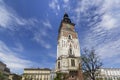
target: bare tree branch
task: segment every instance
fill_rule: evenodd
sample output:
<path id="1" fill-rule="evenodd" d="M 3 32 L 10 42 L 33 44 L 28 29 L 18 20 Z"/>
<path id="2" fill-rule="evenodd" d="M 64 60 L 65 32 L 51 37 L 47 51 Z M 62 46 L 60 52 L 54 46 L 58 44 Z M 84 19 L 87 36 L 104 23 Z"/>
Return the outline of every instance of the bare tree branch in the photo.
<path id="1" fill-rule="evenodd" d="M 100 61 L 99 56 L 95 54 L 95 50 L 93 48 L 92 50 L 84 49 L 84 52 L 81 57 L 82 62 L 81 60 L 82 64 L 82 69 L 85 74 L 86 78 L 87 77 L 92 80 L 96 80 L 95 79 L 99 72 L 98 73 L 98 68 L 99 70 L 102 65 L 102 62 Z M 87 75 L 88 76 L 86 76 L 86 75 Z"/>

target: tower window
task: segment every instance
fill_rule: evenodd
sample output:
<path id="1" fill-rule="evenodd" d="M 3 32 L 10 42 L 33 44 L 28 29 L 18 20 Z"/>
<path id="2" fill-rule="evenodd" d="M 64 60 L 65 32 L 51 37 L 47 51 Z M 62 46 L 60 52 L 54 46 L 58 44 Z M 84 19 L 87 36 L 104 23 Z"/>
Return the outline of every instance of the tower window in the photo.
<path id="1" fill-rule="evenodd" d="M 60 69 L 60 62 L 58 62 L 58 69 Z"/>
<path id="2" fill-rule="evenodd" d="M 75 65 L 75 60 L 73 59 L 71 59 L 71 66 L 74 67 Z"/>
<path id="3" fill-rule="evenodd" d="M 69 51 L 70 53 L 68 54 L 72 55 L 72 51 L 71 47 Z"/>
<path id="4" fill-rule="evenodd" d="M 72 39 L 72 36 L 70 35 L 69 34 L 68 39 Z"/>

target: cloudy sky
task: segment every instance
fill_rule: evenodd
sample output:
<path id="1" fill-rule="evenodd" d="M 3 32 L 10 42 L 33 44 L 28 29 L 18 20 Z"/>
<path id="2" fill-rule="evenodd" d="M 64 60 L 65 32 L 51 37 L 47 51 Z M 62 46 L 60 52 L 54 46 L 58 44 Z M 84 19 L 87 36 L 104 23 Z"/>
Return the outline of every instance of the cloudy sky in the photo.
<path id="1" fill-rule="evenodd" d="M 109 67 L 109 68 L 113 67 L 120 68 L 120 23 L 119 25 L 120 19 L 120 0 L 0 0 L 0 61 L 6 63 L 9 68 L 10 68 L 12 72 L 19 73 L 23 73 L 23 69 L 26 68 L 32 67 L 37 68 L 39 67 L 44 68 L 42 67 L 54 68 L 56 60 L 56 49 L 58 29 L 61 21 L 65 12 L 67 12 L 70 18 L 76 25 L 75 27 L 77 32 L 78 32 L 80 44 L 81 46 L 81 50 L 84 48 L 95 48 L 96 50 L 96 54 L 100 55 L 102 62 L 103 60 L 104 67 Z"/>

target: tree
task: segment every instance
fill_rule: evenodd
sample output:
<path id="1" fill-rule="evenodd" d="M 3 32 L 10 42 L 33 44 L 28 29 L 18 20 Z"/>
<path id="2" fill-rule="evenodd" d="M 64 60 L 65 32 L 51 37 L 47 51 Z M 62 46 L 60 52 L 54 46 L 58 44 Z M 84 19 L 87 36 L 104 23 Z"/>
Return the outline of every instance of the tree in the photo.
<path id="1" fill-rule="evenodd" d="M 5 77 L 0 71 L 0 80 L 4 80 L 5 78 Z"/>
<path id="2" fill-rule="evenodd" d="M 62 77 L 62 73 L 56 73 L 56 78 L 55 76 L 54 80 L 62 80 L 61 77 Z"/>
<path id="3" fill-rule="evenodd" d="M 82 62 L 81 60 L 82 64 L 82 66 L 84 78 L 85 80 L 89 79 L 87 80 L 96 80 L 96 77 L 99 73 L 99 71 L 98 71 L 101 67 L 102 66 L 102 62 L 100 60 L 99 56 L 95 54 L 95 50 L 93 49 L 91 50 L 85 49 L 84 48 L 83 53 L 81 57 Z"/>
<path id="4" fill-rule="evenodd" d="M 68 74 L 66 73 L 56 73 L 56 78 L 55 76 L 54 80 L 67 80 L 68 78 Z"/>
<path id="5" fill-rule="evenodd" d="M 23 78 L 19 75 L 15 74 L 13 74 L 13 78 L 12 76 L 13 80 L 21 80 Z"/>

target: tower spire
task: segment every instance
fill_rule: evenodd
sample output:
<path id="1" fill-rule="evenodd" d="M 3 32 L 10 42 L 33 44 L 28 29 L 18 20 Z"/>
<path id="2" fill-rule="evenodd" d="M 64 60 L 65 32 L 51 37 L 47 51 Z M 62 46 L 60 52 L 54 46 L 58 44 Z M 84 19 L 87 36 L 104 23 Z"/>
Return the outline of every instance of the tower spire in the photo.
<path id="1" fill-rule="evenodd" d="M 67 8 L 65 6 L 65 13 L 67 13 Z"/>
<path id="2" fill-rule="evenodd" d="M 65 12 L 64 16 L 63 17 L 63 22 L 70 23 L 71 23 L 71 21 L 67 13 Z"/>

